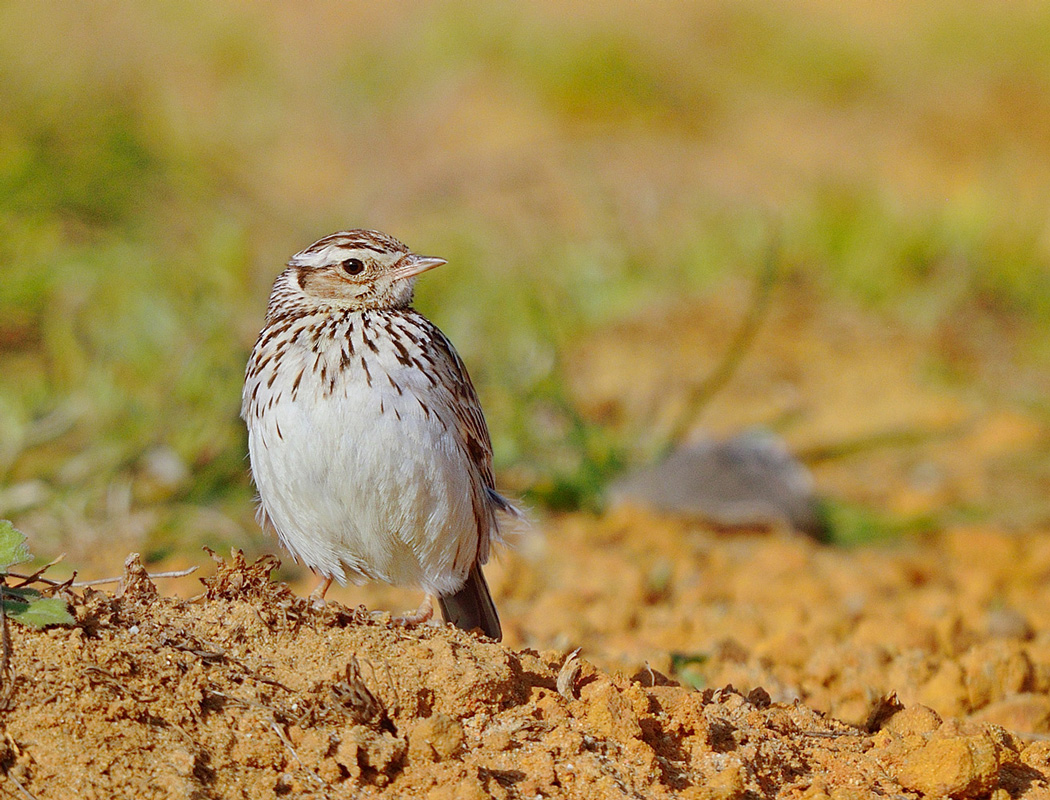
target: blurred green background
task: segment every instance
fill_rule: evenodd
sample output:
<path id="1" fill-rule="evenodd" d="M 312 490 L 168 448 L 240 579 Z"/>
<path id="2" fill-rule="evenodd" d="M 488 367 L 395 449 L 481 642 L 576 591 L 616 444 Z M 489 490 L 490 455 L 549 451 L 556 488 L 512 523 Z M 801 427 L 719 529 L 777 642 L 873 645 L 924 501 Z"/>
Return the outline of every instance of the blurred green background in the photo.
<path id="1" fill-rule="evenodd" d="M 444 2 L 252 4 L 232 0 L 70 3 L 40 1 L 0 3 L 0 510 L 30 535 L 35 553 L 86 561 L 106 547 L 140 549 L 153 561 L 207 544 L 274 547 L 257 529 L 238 410 L 244 361 L 261 323 L 270 284 L 290 254 L 328 232 L 349 227 L 377 227 L 451 264 L 420 283 L 417 304 L 449 334 L 473 372 L 492 428 L 501 483 L 539 508 L 594 507 L 609 476 L 650 453 L 636 444 L 644 418 L 618 422 L 587 411 L 587 391 L 568 380 L 575 346 L 672 304 L 730 291 L 747 297 L 776 238 L 780 282 L 845 313 L 871 315 L 918 341 L 924 380 L 1016 409 L 1038 427 L 1036 489 L 1050 485 L 1046 431 L 1050 408 L 1050 11 L 1045 3 L 703 2 L 529 3 Z"/>

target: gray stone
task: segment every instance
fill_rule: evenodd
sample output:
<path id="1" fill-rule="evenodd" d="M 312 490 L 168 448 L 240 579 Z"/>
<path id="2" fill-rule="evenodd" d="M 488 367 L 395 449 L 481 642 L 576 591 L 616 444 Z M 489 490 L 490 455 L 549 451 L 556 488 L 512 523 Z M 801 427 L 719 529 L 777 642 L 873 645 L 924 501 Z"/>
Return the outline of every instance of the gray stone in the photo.
<path id="1" fill-rule="evenodd" d="M 664 512 L 700 518 L 715 525 L 732 528 L 766 528 L 789 527 L 823 540 L 825 533 L 810 473 L 791 453 L 779 437 L 765 431 L 749 431 L 724 440 L 706 438 L 675 450 L 661 463 L 636 471 L 613 483 L 607 497 L 613 505 L 633 504 Z"/>

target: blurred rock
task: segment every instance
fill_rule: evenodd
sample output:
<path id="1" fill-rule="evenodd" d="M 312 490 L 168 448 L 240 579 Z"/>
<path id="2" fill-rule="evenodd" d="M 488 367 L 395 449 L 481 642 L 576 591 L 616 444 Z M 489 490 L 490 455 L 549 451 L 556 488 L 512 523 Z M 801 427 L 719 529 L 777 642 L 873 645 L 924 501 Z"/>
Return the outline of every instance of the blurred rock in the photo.
<path id="1" fill-rule="evenodd" d="M 995 638 L 1026 640 L 1032 639 L 1034 635 L 1034 630 L 1025 616 L 1018 610 L 1008 607 L 998 607 L 988 611 L 986 617 L 986 631 L 989 636 Z"/>
<path id="2" fill-rule="evenodd" d="M 992 641 L 980 644 L 970 649 L 961 659 L 969 707 L 974 710 L 981 709 L 998 698 L 1029 691 L 1033 688 L 1034 667 L 1026 651 L 1018 643 L 1007 641 Z"/>
<path id="3" fill-rule="evenodd" d="M 991 703 L 974 715 L 976 720 L 1001 726 L 1009 730 L 1031 734 L 1050 734 L 1050 697 L 1034 693 L 1019 693 Z"/>
<path id="4" fill-rule="evenodd" d="M 936 710 L 939 715 L 953 717 L 962 716 L 970 711 L 962 667 L 954 661 L 943 661 L 935 673 L 919 690 L 918 698 L 923 704 Z"/>
<path id="5" fill-rule="evenodd" d="M 768 432 L 747 432 L 728 439 L 707 438 L 676 450 L 662 463 L 629 474 L 609 487 L 609 500 L 613 505 L 634 504 L 652 508 L 661 512 L 698 517 L 716 525 L 733 528 L 766 528 L 789 527 L 821 540 L 825 537 L 811 475 L 790 453 L 782 439 Z"/>
<path id="6" fill-rule="evenodd" d="M 187 486 L 191 477 L 190 470 L 175 450 L 170 447 L 162 445 L 153 448 L 144 454 L 139 463 L 139 468 L 135 488 L 136 498 L 142 502 L 158 502 L 169 499 Z"/>
<path id="7" fill-rule="evenodd" d="M 43 481 L 35 479 L 12 484 L 0 490 L 0 516 L 12 515 L 32 509 L 45 503 L 49 499 L 50 493 L 48 487 Z"/>

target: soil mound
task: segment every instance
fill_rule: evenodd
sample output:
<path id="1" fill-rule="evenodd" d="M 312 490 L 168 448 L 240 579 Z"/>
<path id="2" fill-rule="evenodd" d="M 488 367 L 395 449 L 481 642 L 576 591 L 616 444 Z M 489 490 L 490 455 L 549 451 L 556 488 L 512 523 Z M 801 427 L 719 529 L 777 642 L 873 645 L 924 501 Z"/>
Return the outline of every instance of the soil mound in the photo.
<path id="1" fill-rule="evenodd" d="M 4 733 L 0 753 L 6 796 L 45 798 L 496 797 L 690 797 L 694 798 L 907 796 L 1044 798 L 1050 770 L 1050 741 L 1025 742 L 994 724 L 944 722 L 930 709 L 884 700 L 863 727 L 849 726 L 801 704 L 774 704 L 765 690 L 690 690 L 649 669 L 630 677 L 607 674 L 571 654 L 510 649 L 445 626 L 400 627 L 388 616 L 333 604 L 317 609 L 268 577 L 277 560 L 267 557 L 249 565 L 237 554 L 207 580 L 205 594 L 189 600 L 161 596 L 133 558 L 117 592 L 70 595 L 78 626 L 37 631 L 11 627 L 15 687 L 10 708 L 2 713 Z"/>

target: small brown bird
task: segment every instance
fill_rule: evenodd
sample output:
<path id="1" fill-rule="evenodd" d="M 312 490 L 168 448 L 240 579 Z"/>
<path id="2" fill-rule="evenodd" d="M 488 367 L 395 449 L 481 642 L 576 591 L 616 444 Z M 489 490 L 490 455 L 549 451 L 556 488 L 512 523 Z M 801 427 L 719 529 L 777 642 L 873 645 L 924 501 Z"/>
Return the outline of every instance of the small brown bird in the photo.
<path id="1" fill-rule="evenodd" d="M 445 260 L 413 254 L 400 241 L 374 230 L 351 230 L 328 235 L 293 256 L 273 285 L 264 326 L 248 361 L 241 414 L 248 426 L 251 467 L 260 498 L 260 514 L 269 519 L 286 549 L 324 578 L 314 595 L 322 597 L 333 579 L 340 582 L 374 580 L 419 587 L 438 599 L 444 619 L 465 630 L 478 629 L 497 641 L 502 637 L 499 619 L 481 568 L 499 534 L 498 514 L 517 516 L 518 510 L 495 490 L 489 432 L 473 385 L 453 345 L 437 327 L 411 307 L 415 278 Z M 425 621 L 432 613 L 428 600 L 407 622 Z"/>

